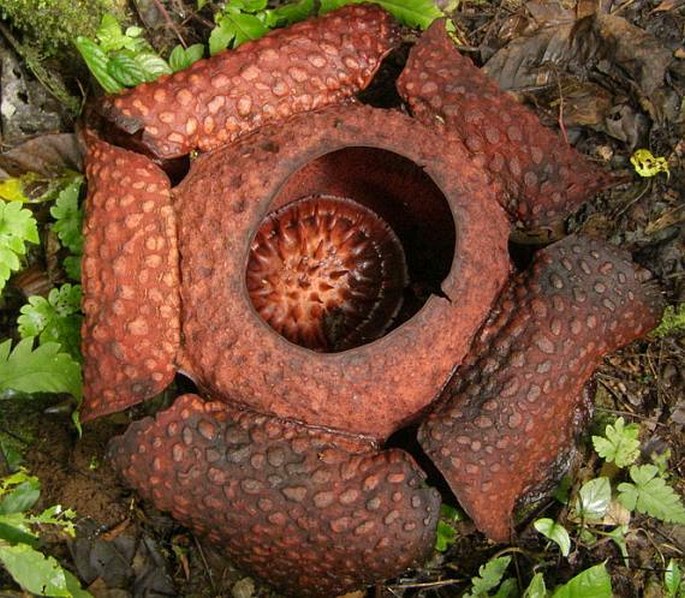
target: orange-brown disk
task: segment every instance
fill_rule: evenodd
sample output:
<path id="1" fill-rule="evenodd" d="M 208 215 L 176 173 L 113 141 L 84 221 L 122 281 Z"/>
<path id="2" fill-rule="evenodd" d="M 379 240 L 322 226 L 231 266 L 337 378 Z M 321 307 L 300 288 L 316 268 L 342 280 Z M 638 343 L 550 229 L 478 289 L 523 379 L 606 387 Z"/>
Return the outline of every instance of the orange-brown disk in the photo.
<path id="1" fill-rule="evenodd" d="M 385 332 L 399 311 L 407 281 L 407 270 L 401 242 L 386 222 L 371 210 L 352 200 L 327 196 L 315 196 L 295 201 L 270 214 L 260 226 L 251 247 L 246 280 L 251 300 L 261 317 L 275 330 L 295 344 L 319 351 L 336 351 L 370 342 Z"/>
<path id="2" fill-rule="evenodd" d="M 461 55 L 446 31 L 444 20 L 433 23 L 411 50 L 407 64 L 398 81 L 398 89 L 416 118 L 458 136 L 487 173 L 501 184 L 503 190 L 500 201 L 516 224 L 525 228 L 539 228 L 559 222 L 589 197 L 607 185 L 607 176 L 556 134 L 542 125 L 536 115 L 502 90 L 467 58 Z"/>
<path id="3" fill-rule="evenodd" d="M 347 7 L 272 33 L 256 41 L 246 43 L 235 50 L 223 52 L 211 58 L 199 61 L 187 69 L 104 100 L 96 109 L 116 127 L 137 138 L 155 157 L 167 159 L 187 154 L 194 149 L 209 150 L 231 142 L 240 136 L 268 123 L 282 120 L 294 114 L 312 110 L 346 99 L 367 86 L 385 56 L 397 41 L 396 26 L 389 14 L 373 4 Z"/>
<path id="4" fill-rule="evenodd" d="M 114 465 L 131 485 L 162 510 L 169 511 L 178 521 L 225 549 L 232 561 L 293 596 L 329 598 L 399 574 L 423 560 L 433 550 L 440 500 L 438 493 L 424 485 L 424 475 L 408 454 L 396 449 L 379 452 L 371 445 L 353 437 L 333 434 L 273 418 L 240 411 L 218 402 L 205 403 L 195 395 L 181 396 L 170 409 L 132 424 L 124 435 L 113 440 L 109 452 Z"/>
<path id="5" fill-rule="evenodd" d="M 179 342 L 179 316 L 178 259 L 175 216 L 171 206 L 169 181 L 165 174 L 146 157 L 109 145 L 86 131 L 87 154 L 85 159 L 88 188 L 84 229 L 85 242 L 83 264 L 83 307 L 85 318 L 82 330 L 82 350 L 84 358 L 84 401 L 80 418 L 87 420 L 123 409 L 156 394 L 165 388 L 174 376 L 174 360 Z"/>
<path id="6" fill-rule="evenodd" d="M 562 452 L 571 448 L 577 427 L 573 421 L 581 407 L 583 388 L 603 356 L 646 333 L 658 323 L 663 306 L 654 286 L 640 282 L 642 274 L 625 253 L 596 240 L 572 236 L 539 252 L 530 270 L 513 279 L 495 306 L 490 317 L 476 339 L 464 364 L 459 368 L 426 421 L 420 427 L 419 442 L 446 479 L 462 505 L 482 532 L 495 541 L 509 541 L 512 529 L 512 514 L 517 500 L 542 484 Z"/>

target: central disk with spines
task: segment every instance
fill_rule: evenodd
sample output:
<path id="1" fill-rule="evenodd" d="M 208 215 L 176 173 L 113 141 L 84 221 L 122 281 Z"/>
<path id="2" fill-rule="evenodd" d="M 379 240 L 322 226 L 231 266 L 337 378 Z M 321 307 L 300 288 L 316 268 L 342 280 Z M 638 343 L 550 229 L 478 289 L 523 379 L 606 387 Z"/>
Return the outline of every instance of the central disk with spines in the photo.
<path id="1" fill-rule="evenodd" d="M 288 340 L 303 347 L 324 352 L 340 351 L 364 344 L 382 336 L 393 322 L 401 306 L 408 277 L 403 246 L 386 222 L 371 210 L 353 200 L 321 195 L 307 197 L 286 205 L 268 215 L 262 223 L 252 243 L 246 274 L 247 287 L 253 305 L 263 320 Z"/>

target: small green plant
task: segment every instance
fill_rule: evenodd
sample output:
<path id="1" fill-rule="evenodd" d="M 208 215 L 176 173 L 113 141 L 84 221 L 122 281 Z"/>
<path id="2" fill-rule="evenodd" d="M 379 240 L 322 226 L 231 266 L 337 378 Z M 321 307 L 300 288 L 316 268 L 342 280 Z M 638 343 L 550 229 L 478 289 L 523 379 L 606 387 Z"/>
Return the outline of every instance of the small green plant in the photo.
<path id="1" fill-rule="evenodd" d="M 21 202 L 7 202 L 0 199 L 0 291 L 3 290 L 12 272 L 21 270 L 21 258 L 27 254 L 27 243 L 39 243 L 39 239 L 36 221 L 31 211 L 22 207 Z"/>
<path id="2" fill-rule="evenodd" d="M 81 365 L 64 351 L 59 343 L 47 342 L 34 348 L 34 337 L 20 340 L 13 349 L 11 339 L 0 342 L 0 398 L 8 397 L 8 390 L 23 393 L 68 393 L 80 400 L 82 395 Z"/>
<path id="3" fill-rule="evenodd" d="M 511 561 L 511 557 L 507 556 L 493 558 L 479 568 L 478 575 L 471 580 L 471 590 L 464 594 L 464 598 L 480 598 L 484 596 L 489 596 L 489 592 L 500 586 L 500 588 L 496 595 L 498 598 L 509 595 L 503 592 L 508 592 L 507 588 L 512 585 L 507 582 L 515 580 L 506 580 L 502 581 L 505 573 Z M 505 589 L 502 589 L 503 585 Z"/>
<path id="4" fill-rule="evenodd" d="M 685 598 L 685 586 L 682 579 L 682 573 L 678 564 L 673 558 L 669 562 L 664 575 L 664 587 L 668 598 Z"/>
<path id="5" fill-rule="evenodd" d="M 606 426 L 604 436 L 592 436 L 592 440 L 593 446 L 598 455 L 606 461 L 615 463 L 617 467 L 622 468 L 635 462 L 638 457 L 640 452 L 639 427 L 636 423 L 625 426 L 625 422 L 623 417 L 619 417 L 614 423 Z"/>
<path id="6" fill-rule="evenodd" d="M 522 593 L 523 598 L 577 598 L 612 598 L 612 591 L 611 580 L 603 562 L 581 572 L 566 583 L 557 587 L 550 593 L 547 589 L 544 578 L 543 573 L 536 573 L 527 587 Z M 462 598 L 513 598 L 520 595 L 517 588 L 517 581 L 513 578 L 505 578 L 506 571 L 511 561 L 511 556 L 497 556 L 479 568 L 479 575 L 471 579 L 471 589 L 464 594 Z"/>
<path id="7" fill-rule="evenodd" d="M 626 423 L 622 417 L 605 427 L 605 435 L 592 437 L 593 446 L 598 455 L 620 475 L 628 468 L 629 480 L 612 487 L 612 480 L 605 475 L 588 480 L 582 485 L 571 505 L 569 521 L 581 524 L 577 531 L 578 542 L 589 544 L 596 542 L 598 535 L 608 538 L 616 544 L 626 564 L 629 560 L 626 538 L 631 511 L 651 516 L 665 522 L 685 523 L 685 507 L 673 488 L 668 483 L 667 454 L 651 456 L 654 463 L 639 465 L 635 464 L 640 457 L 639 425 Z M 545 517 L 534 522 L 534 529 L 559 545 L 562 555 L 566 557 L 570 556 L 571 536 L 563 525 Z M 607 526 L 614 526 L 608 531 Z M 562 597 L 570 595 L 561 593 Z"/>
<path id="8" fill-rule="evenodd" d="M 534 526 L 537 531 L 558 545 L 563 556 L 568 557 L 571 546 L 571 542 L 569 534 L 565 527 L 550 518 L 540 518 L 534 522 Z"/>
<path id="9" fill-rule="evenodd" d="M 205 45 L 197 43 L 185 48 L 179 44 L 175 47 L 174 47 L 169 56 L 169 65 L 173 72 L 184 70 L 196 62 L 204 57 L 205 49 Z"/>
<path id="10" fill-rule="evenodd" d="M 581 572 L 564 585 L 557 587 L 551 595 L 554 598 L 613 598 L 610 576 L 606 570 L 604 564 L 599 564 Z M 523 598 L 547 598 L 550 594 L 547 589 L 542 573 L 537 573 L 533 578 L 523 594 Z"/>
<path id="11" fill-rule="evenodd" d="M 126 87 L 133 87 L 141 83 L 154 80 L 164 74 L 170 74 L 172 70 L 168 63 L 157 54 L 143 35 L 143 30 L 138 27 L 128 27 L 125 32 L 115 17 L 110 14 L 105 14 L 96 33 L 97 42 L 85 36 L 78 36 L 74 42 L 90 70 L 105 91 L 112 94 L 121 91 Z"/>
<path id="12" fill-rule="evenodd" d="M 267 0 L 238 0 L 227 4 L 215 14 L 216 27 L 212 30 L 209 40 L 209 47 L 210 55 L 214 55 L 227 48 L 234 48 L 248 41 L 263 37 L 272 27 L 270 18 L 271 12 L 266 10 Z"/>
<path id="13" fill-rule="evenodd" d="M 83 219 L 83 210 L 79 203 L 79 198 L 84 181 L 83 177 L 79 175 L 67 181 L 58 194 L 54 204 L 49 211 L 55 222 L 51 228 L 57 235 L 61 243 L 71 253 L 63 261 L 64 269 L 70 279 L 80 281 L 80 267 L 83 250 L 84 237 L 82 233 Z"/>
<path id="14" fill-rule="evenodd" d="M 76 360 L 80 362 L 80 329 L 83 318 L 80 312 L 81 286 L 67 283 L 59 288 L 53 288 L 47 298 L 40 296 L 29 297 L 28 301 L 20 310 L 21 314 L 17 320 L 19 333 L 22 338 L 38 337 L 40 345 L 50 342 L 57 343 Z"/>
<path id="15" fill-rule="evenodd" d="M 597 453 L 608 463 L 613 463 L 621 469 L 629 467 L 629 477 L 633 481 L 620 483 L 616 488 L 618 492 L 617 501 L 629 511 L 634 511 L 654 517 L 664 522 L 685 523 L 685 507 L 681 499 L 667 481 L 668 474 L 664 457 L 654 456 L 656 463 L 637 465 L 636 463 L 640 455 L 639 428 L 636 424 L 625 425 L 624 418 L 618 418 L 614 423 L 607 426 L 604 437 L 592 436 L 593 445 Z M 576 508 L 579 513 L 589 519 L 601 519 L 608 509 L 611 498 L 611 489 L 608 478 L 596 478 L 586 483 L 581 489 L 579 499 L 581 506 Z M 588 512 L 587 504 L 592 504 L 595 512 Z"/>
<path id="16" fill-rule="evenodd" d="M 0 480 L 0 563 L 23 590 L 37 596 L 51 596 L 81 598 L 89 598 L 91 594 L 83 590 L 75 576 L 63 568 L 53 557 L 47 556 L 38 550 L 40 539 L 40 531 L 48 527 L 61 534 L 72 537 L 76 534 L 73 521 L 75 513 L 58 505 L 50 507 L 37 514 L 28 513 L 38 501 L 40 494 L 40 485 L 38 479 L 21 470 Z"/>
<path id="17" fill-rule="evenodd" d="M 575 516 L 584 522 L 601 522 L 609 508 L 611 500 L 611 486 L 608 477 L 599 477 L 590 480 L 582 485 L 575 501 L 573 511 Z"/>
<path id="18" fill-rule="evenodd" d="M 19 177 L 10 178 L 0 181 L 0 199 L 7 201 L 17 201 L 22 203 L 28 201 L 27 192 L 26 187 L 35 181 L 35 173 L 27 173 Z"/>
<path id="19" fill-rule="evenodd" d="M 601 563 L 583 571 L 568 582 L 562 586 L 557 588 L 552 594 L 552 598 L 612 598 L 613 594 L 612 590 L 611 579 L 606 569 L 605 565 Z"/>
<path id="20" fill-rule="evenodd" d="M 459 510 L 454 507 L 443 503 L 440 508 L 440 518 L 437 525 L 435 549 L 440 552 L 444 552 L 456 542 L 457 532 L 454 526 L 456 523 L 464 519 L 464 514 Z"/>
<path id="21" fill-rule="evenodd" d="M 659 473 L 658 466 L 651 464 L 631 466 L 629 471 L 632 482 L 625 482 L 618 485 L 618 501 L 631 511 L 635 510 L 665 522 L 685 524 L 685 507 L 682 501 L 675 491 Z"/>
<path id="22" fill-rule="evenodd" d="M 318 4 L 318 14 L 324 14 L 346 5 L 368 2 L 368 0 L 303 0 L 290 3 L 274 9 L 267 9 L 267 0 L 233 0 L 215 14 L 216 27 L 211 32 L 209 42 L 210 55 L 213 55 L 227 48 L 234 48 L 248 41 L 262 37 L 272 29 L 292 24 L 314 15 Z M 407 26 L 425 29 L 436 19 L 445 16 L 432 0 L 369 0 L 379 5 Z"/>

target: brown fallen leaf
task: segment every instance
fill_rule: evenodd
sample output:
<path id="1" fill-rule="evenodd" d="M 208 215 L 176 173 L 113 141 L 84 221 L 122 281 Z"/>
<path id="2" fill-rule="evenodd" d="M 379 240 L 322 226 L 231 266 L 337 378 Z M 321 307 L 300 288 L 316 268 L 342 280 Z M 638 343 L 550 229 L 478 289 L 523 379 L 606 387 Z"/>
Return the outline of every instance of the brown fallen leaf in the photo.
<path id="1" fill-rule="evenodd" d="M 591 81 L 613 95 L 630 99 L 656 121 L 676 120 L 679 106 L 676 92 L 667 83 L 667 75 L 674 62 L 673 53 L 651 34 L 618 16 L 593 14 L 573 22 L 562 21 L 554 25 L 541 27 L 531 34 L 517 38 L 495 53 L 483 68 L 504 89 L 530 91 L 548 86 L 551 90 L 572 75 L 580 82 Z M 628 141 L 636 136 L 629 131 L 623 131 L 622 135 Z"/>
<path id="2" fill-rule="evenodd" d="M 63 174 L 65 170 L 82 171 L 82 158 L 76 135 L 72 133 L 59 133 L 42 135 L 25 142 L 4 153 L 0 154 L 0 179 L 19 176 L 28 172 L 32 172 L 42 176 L 49 177 L 58 174 Z"/>
<path id="3" fill-rule="evenodd" d="M 627 91 L 632 92 L 641 107 L 656 121 L 674 117 L 667 105 L 669 93 L 666 83 L 667 72 L 673 60 L 672 53 L 654 36 L 621 17 L 612 15 L 597 15 L 579 21 L 574 29 L 572 36 L 575 61 L 589 69 L 609 76 L 612 82 L 617 82 Z"/>

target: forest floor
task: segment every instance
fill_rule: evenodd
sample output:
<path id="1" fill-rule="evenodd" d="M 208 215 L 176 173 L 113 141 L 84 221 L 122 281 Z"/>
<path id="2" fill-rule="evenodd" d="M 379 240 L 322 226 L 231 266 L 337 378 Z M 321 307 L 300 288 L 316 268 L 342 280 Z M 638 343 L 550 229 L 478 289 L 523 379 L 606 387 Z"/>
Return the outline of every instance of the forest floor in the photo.
<path id="1" fill-rule="evenodd" d="M 605 2 L 587 0 L 552 2 L 466 0 L 441 4 L 450 10 L 463 49 L 506 89 L 516 90 L 520 99 L 534 108 L 546 125 L 559 128 L 583 152 L 605 168 L 622 175 L 624 182 L 599 194 L 567 221 L 567 232 L 592 233 L 630 251 L 636 261 L 652 272 L 670 306 L 685 302 L 684 254 L 685 246 L 685 114 L 683 100 L 685 93 L 685 3 L 680 0 Z M 40 506 L 60 504 L 78 512 L 78 534 L 74 541 L 46 537 L 44 549 L 77 575 L 92 594 L 100 598 L 136 596 L 232 596 L 236 598 L 278 596 L 265 585 L 229 565 L 219 551 L 143 501 L 121 483 L 104 458 L 108 440 L 155 407 L 147 405 L 85 425 L 80 438 L 71 423 L 68 401 L 47 395 L 30 400 L 5 398 L 0 404 L 0 448 L 11 452 L 42 484 Z M 604 521 L 590 527 L 574 520 L 570 506 L 548 496 L 522 516 L 515 544 L 508 546 L 489 543 L 467 519 L 452 524 L 457 537 L 445 552 L 436 552 L 425 566 L 356 596 L 419 598 L 462 596 L 484 563 L 495 556 L 510 555 L 513 563 L 508 572 L 523 590 L 536 572 L 543 572 L 548 589 L 558 586 L 594 564 L 606 563 L 616 597 L 669 596 L 663 584 L 665 567 L 672 558 L 685 565 L 685 528 L 634 512 L 621 513 L 628 559 L 606 534 L 618 524 Z M 685 333 L 676 330 L 661 336 L 651 335 L 606 358 L 594 377 L 595 414 L 566 475 L 573 489 L 599 475 L 609 475 L 614 485 L 626 480 L 626 472 L 609 469 L 594 452 L 590 438 L 619 416 L 639 426 L 642 464 L 661 456 L 670 483 L 682 497 L 685 491 Z M 14 150 L 33 137 L 74 131 L 75 115 L 48 94 L 6 38 L 1 46 L 2 151 Z M 211 26 L 211 5 L 198 12 L 195 2 L 138 0 L 130 14 L 143 27 L 155 48 L 169 48 L 180 35 L 188 43 L 206 40 Z M 11 280 L 0 304 L 0 338 L 16 337 L 16 317 L 27 296 L 63 282 L 56 255 L 44 244 L 30 255 L 30 267 Z M 561 556 L 556 545 L 534 530 L 531 521 L 542 516 L 558 519 L 570 530 L 573 543 L 569 557 Z M 41 64 L 77 93 L 90 87 L 84 68 L 58 56 Z M 639 177 L 629 159 L 639 147 L 666 159 L 671 174 Z M 0 597 L 25 595 L 0 571 Z M 71 141 L 57 144 L 65 163 L 79 163 Z M 15 36 L 11 22 L 4 22 L 0 31 Z M 580 62 L 578 48 L 594 59 Z"/>

